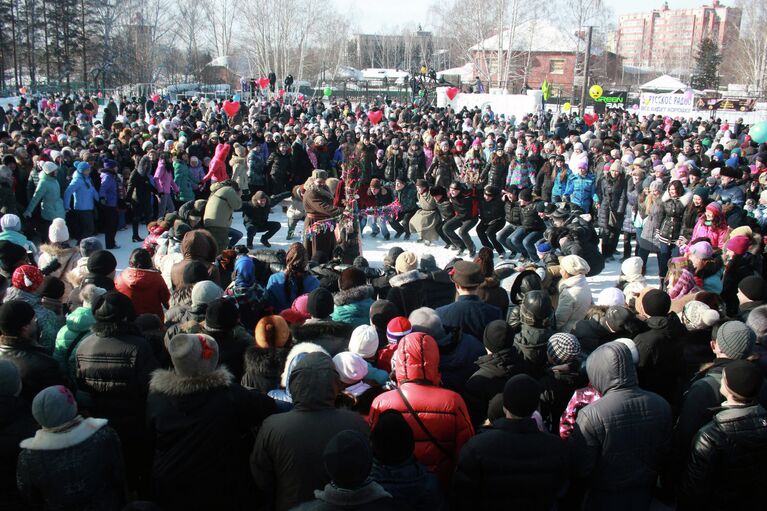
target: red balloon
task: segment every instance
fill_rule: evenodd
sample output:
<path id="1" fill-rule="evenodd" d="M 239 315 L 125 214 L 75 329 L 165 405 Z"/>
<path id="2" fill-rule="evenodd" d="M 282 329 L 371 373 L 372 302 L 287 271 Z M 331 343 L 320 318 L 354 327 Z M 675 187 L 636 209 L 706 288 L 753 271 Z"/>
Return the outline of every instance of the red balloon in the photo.
<path id="1" fill-rule="evenodd" d="M 452 101 L 458 94 L 460 92 L 458 88 L 456 87 L 448 87 L 446 93 L 448 99 Z"/>
<path id="2" fill-rule="evenodd" d="M 227 116 L 232 117 L 237 114 L 240 108 L 240 103 L 226 100 L 223 105 L 223 109 Z"/>
<path id="3" fill-rule="evenodd" d="M 585 122 L 588 126 L 591 126 L 598 120 L 598 116 L 595 114 L 584 114 L 583 118 Z"/>
<path id="4" fill-rule="evenodd" d="M 375 125 L 376 125 L 382 120 L 383 112 L 379 110 L 377 111 L 372 111 L 368 112 L 368 119 Z"/>
<path id="5" fill-rule="evenodd" d="M 260 88 L 265 89 L 269 86 L 269 79 L 265 77 L 263 77 L 258 79 L 258 83 L 260 87 Z"/>
<path id="6" fill-rule="evenodd" d="M 279 88 L 279 92 L 278 90 L 280 96 L 284 96 L 285 94 L 285 90 L 281 88 L 280 90 Z"/>
<path id="7" fill-rule="evenodd" d="M 160 100 L 160 96 L 156 94 L 154 95 L 152 95 L 151 98 L 153 102 L 158 102 Z"/>

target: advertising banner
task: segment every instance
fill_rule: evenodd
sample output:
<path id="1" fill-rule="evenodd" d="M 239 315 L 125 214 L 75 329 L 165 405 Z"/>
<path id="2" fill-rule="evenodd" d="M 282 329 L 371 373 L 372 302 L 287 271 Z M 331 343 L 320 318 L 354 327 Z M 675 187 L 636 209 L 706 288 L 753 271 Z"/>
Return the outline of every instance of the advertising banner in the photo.
<path id="1" fill-rule="evenodd" d="M 641 116 L 654 116 L 659 115 L 672 117 L 691 114 L 694 104 L 694 97 L 690 95 L 680 94 L 665 94 L 643 93 L 640 96 L 639 108 L 637 114 Z"/>
<path id="2" fill-rule="evenodd" d="M 627 102 L 628 92 L 620 90 L 605 89 L 600 97 L 596 99 L 590 99 L 590 104 L 593 104 L 595 113 L 604 113 L 606 109 L 617 108 L 625 108 Z"/>
<path id="3" fill-rule="evenodd" d="M 754 110 L 756 103 L 756 99 L 734 98 L 699 98 L 696 103 L 696 108 L 699 110 L 717 110 L 730 111 L 749 112 Z"/>

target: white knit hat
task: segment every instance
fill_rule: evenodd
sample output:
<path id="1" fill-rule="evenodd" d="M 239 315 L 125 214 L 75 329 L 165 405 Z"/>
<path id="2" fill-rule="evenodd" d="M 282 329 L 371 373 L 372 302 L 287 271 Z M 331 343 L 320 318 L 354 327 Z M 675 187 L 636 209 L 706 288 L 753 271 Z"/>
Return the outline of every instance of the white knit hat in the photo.
<path id="1" fill-rule="evenodd" d="M 346 384 L 354 384 L 364 379 L 368 372 L 368 363 L 358 354 L 347 351 L 339 353 L 333 357 L 333 362 L 338 373 L 341 381 Z"/>
<path id="2" fill-rule="evenodd" d="M 48 161 L 43 164 L 42 168 L 44 173 L 48 175 L 52 175 L 54 173 L 58 170 L 58 167 L 54 162 Z"/>
<path id="3" fill-rule="evenodd" d="M 564 269 L 568 274 L 572 276 L 581 274 L 586 275 L 590 271 L 590 267 L 584 259 L 576 255 L 568 255 L 559 259 L 560 267 Z"/>
<path id="4" fill-rule="evenodd" d="M 625 297 L 623 292 L 620 289 L 613 287 L 602 289 L 602 291 L 598 294 L 596 301 L 596 306 L 604 306 L 625 305 Z"/>
<path id="5" fill-rule="evenodd" d="M 52 222 L 49 228 L 48 233 L 49 240 L 53 243 L 63 243 L 69 241 L 70 235 L 65 220 L 61 218 L 55 218 Z"/>
<path id="6" fill-rule="evenodd" d="M 348 347 L 348 350 L 361 356 L 366 359 L 372 358 L 377 352 L 379 345 L 378 333 L 375 327 L 371 325 L 360 325 L 352 332 Z"/>
<path id="7" fill-rule="evenodd" d="M 0 219 L 0 229 L 5 232 L 6 231 L 20 231 L 21 224 L 20 219 L 17 215 L 10 213 L 5 213 Z"/>

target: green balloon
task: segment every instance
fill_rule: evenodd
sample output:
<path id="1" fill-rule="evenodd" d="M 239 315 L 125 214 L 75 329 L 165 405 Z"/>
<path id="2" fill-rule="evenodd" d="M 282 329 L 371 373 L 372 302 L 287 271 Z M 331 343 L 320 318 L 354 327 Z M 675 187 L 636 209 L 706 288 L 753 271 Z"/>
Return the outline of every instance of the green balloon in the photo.
<path id="1" fill-rule="evenodd" d="M 420 90 L 418 94 L 419 96 L 423 97 L 425 93 L 424 90 Z"/>
<path id="2" fill-rule="evenodd" d="M 758 143 L 762 143 L 767 142 L 767 121 L 762 121 L 756 124 L 755 124 L 749 128 L 749 134 L 752 140 Z"/>
<path id="3" fill-rule="evenodd" d="M 332 88 L 330 87 L 325 87 L 324 90 L 324 96 L 328 97 L 332 95 Z"/>

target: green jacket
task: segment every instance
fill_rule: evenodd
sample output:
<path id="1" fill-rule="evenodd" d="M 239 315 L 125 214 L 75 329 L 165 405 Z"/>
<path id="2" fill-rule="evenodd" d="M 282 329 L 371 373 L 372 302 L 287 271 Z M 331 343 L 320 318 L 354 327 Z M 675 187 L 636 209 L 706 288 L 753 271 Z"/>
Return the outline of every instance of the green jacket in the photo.
<path id="1" fill-rule="evenodd" d="M 40 202 L 41 204 L 41 215 L 44 220 L 51 221 L 56 218 L 65 218 L 64 204 L 61 196 L 60 185 L 56 178 L 41 172 L 40 180 L 30 201 L 24 214 L 31 214 Z"/>
<path id="2" fill-rule="evenodd" d="M 195 199 L 194 189 L 199 183 L 192 174 L 188 166 L 183 162 L 177 160 L 173 162 L 174 176 L 174 180 L 179 189 L 178 197 L 180 201 L 186 202 Z"/>
<path id="3" fill-rule="evenodd" d="M 369 285 L 363 285 L 340 291 L 334 295 L 335 308 L 331 316 L 332 320 L 348 324 L 355 328 L 361 325 L 369 324 L 370 313 L 370 309 L 373 303 L 373 287 Z"/>
<path id="4" fill-rule="evenodd" d="M 58 362 L 62 370 L 70 377 L 71 381 L 76 381 L 76 344 L 78 344 L 90 334 L 90 327 L 95 323 L 95 319 L 91 310 L 89 307 L 79 307 L 66 316 L 65 324 L 58 332 L 55 343 L 53 354 L 54 359 Z"/>
<path id="5" fill-rule="evenodd" d="M 242 202 L 240 194 L 232 185 L 232 181 L 228 180 L 213 184 L 211 187 L 211 193 L 209 197 L 205 208 L 203 220 L 206 227 L 214 227 L 229 228 L 231 225 L 234 211 L 242 208 Z"/>

